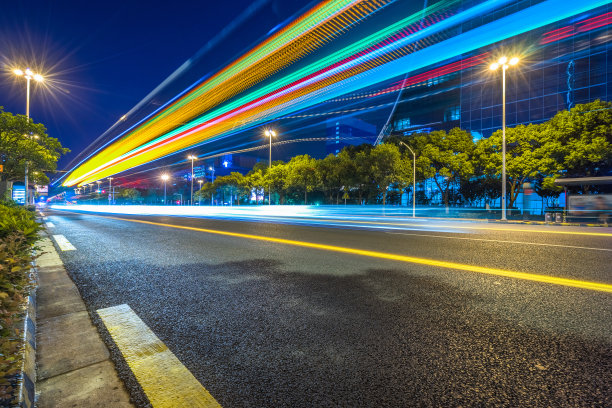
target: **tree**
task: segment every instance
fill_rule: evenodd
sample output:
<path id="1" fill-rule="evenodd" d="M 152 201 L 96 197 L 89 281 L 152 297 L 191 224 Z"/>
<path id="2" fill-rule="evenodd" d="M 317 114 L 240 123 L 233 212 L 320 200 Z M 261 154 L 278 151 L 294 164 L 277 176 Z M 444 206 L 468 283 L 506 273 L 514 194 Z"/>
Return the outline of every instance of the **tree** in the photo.
<path id="1" fill-rule="evenodd" d="M 506 129 L 506 175 L 509 186 L 509 208 L 513 207 L 522 185 L 528 179 L 554 174 L 559 170 L 558 162 L 551 156 L 551 146 L 542 133 L 542 125 L 529 124 Z M 485 170 L 487 174 L 499 176 L 502 174 L 502 131 L 498 130 L 487 139 L 481 139 L 477 145 L 476 151 L 480 158 L 486 163 Z"/>
<path id="2" fill-rule="evenodd" d="M 256 192 L 256 204 L 258 204 L 258 199 L 257 197 L 261 194 L 263 197 L 267 186 L 267 180 L 264 175 L 266 171 L 261 168 L 254 167 L 245 177 L 245 184 L 251 193 L 254 189 Z M 266 199 L 262 198 L 262 205 L 265 200 Z"/>
<path id="3" fill-rule="evenodd" d="M 121 191 L 119 195 L 120 197 L 133 202 L 141 198 L 141 194 L 140 191 L 134 188 L 126 188 Z"/>
<path id="4" fill-rule="evenodd" d="M 215 179 L 214 186 L 216 191 L 221 190 L 225 198 L 226 194 L 230 197 L 230 203 L 234 203 L 234 197 L 237 197 L 237 202 L 239 206 L 241 196 L 245 195 L 247 190 L 248 190 L 245 186 L 245 177 L 241 173 L 237 172 L 232 172 L 230 175 L 219 177 Z"/>
<path id="5" fill-rule="evenodd" d="M 568 176 L 596 176 L 605 174 L 612 166 L 612 103 L 597 100 L 590 103 L 577 105 L 569 111 L 561 111 L 542 125 L 542 139 L 549 143 L 548 147 L 550 156 L 555 159 Z"/>
<path id="6" fill-rule="evenodd" d="M 0 163 L 4 168 L 0 176 L 1 182 L 24 180 L 26 163 L 30 173 L 36 183 L 48 183 L 48 179 L 43 173 L 56 171 L 57 162 L 61 155 L 68 153 L 69 149 L 62 147 L 58 139 L 47 136 L 45 125 L 34 122 L 23 115 L 14 115 L 5 111 L 0 106 Z"/>
<path id="7" fill-rule="evenodd" d="M 316 166 L 317 175 L 324 192 L 327 196 L 329 202 L 333 204 L 335 194 L 336 197 L 336 204 L 338 203 L 340 191 L 343 185 L 341 177 L 341 167 L 343 163 L 342 159 L 332 154 L 330 154 L 323 159 L 316 161 L 317 167 Z"/>
<path id="8" fill-rule="evenodd" d="M 293 187 L 303 190 L 304 194 L 304 204 L 307 204 L 307 193 L 313 191 L 319 182 L 316 167 L 317 169 L 316 160 L 306 154 L 304 155 L 296 156 L 291 159 L 288 164 L 288 169 L 285 187 L 288 188 Z"/>
<path id="9" fill-rule="evenodd" d="M 474 148 L 473 136 L 468 132 L 459 128 L 453 128 L 448 133 L 443 130 L 417 134 L 410 143 L 417 154 L 417 170 L 424 179 L 432 178 L 437 186 L 442 196 L 445 206 L 449 206 L 450 187 L 453 183 L 457 183 L 470 177 L 474 174 L 474 165 L 472 161 Z"/>
<path id="10" fill-rule="evenodd" d="M 378 145 L 371 150 L 369 156 L 370 160 L 370 173 L 372 181 L 374 185 L 382 195 L 382 204 L 386 205 L 388 190 L 391 185 L 396 185 L 400 191 L 411 182 L 411 172 L 412 166 L 405 157 L 401 155 L 399 149 L 396 145 L 388 143 L 384 143 Z"/>
<path id="11" fill-rule="evenodd" d="M 288 174 L 288 165 L 281 161 L 276 161 L 272 163 L 272 167 L 266 174 L 266 184 L 275 192 L 279 195 L 279 201 L 281 205 L 285 203 L 285 199 L 287 191 L 286 181 Z"/>
<path id="12" fill-rule="evenodd" d="M 211 200 L 211 203 L 216 190 L 215 186 L 213 183 L 207 182 L 202 185 L 203 186 L 199 189 L 201 190 L 196 191 L 194 195 L 194 199 L 203 200 Z"/>

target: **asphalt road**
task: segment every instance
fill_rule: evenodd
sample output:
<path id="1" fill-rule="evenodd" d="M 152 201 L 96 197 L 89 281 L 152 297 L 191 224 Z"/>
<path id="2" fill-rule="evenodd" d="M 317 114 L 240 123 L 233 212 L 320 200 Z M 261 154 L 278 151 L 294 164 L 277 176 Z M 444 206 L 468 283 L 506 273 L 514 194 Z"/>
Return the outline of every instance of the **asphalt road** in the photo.
<path id="1" fill-rule="evenodd" d="M 159 216 L 95 215 L 49 210 L 50 234 L 63 234 L 77 249 L 60 254 L 81 292 L 90 311 L 127 303 L 224 407 L 409 407 L 415 406 L 612 407 L 612 294 L 565 284 L 561 280 L 548 283 L 510 276 L 432 265 L 431 260 L 517 272 L 612 284 L 612 236 L 610 229 L 557 227 L 552 233 L 544 227 L 514 226 L 485 229 L 492 224 L 472 223 L 452 224 L 421 220 L 422 225 L 398 227 L 384 222 L 358 225 L 330 221 L 311 226 L 306 222 L 284 223 Z M 396 260 L 344 251 L 217 234 L 231 232 L 414 257 Z M 148 403 L 128 367 L 116 357 L 121 375 L 133 396 L 143 407 Z M 211 230 L 189 230 L 116 219 L 122 218 Z M 595 231 L 603 235 L 581 235 Z"/>

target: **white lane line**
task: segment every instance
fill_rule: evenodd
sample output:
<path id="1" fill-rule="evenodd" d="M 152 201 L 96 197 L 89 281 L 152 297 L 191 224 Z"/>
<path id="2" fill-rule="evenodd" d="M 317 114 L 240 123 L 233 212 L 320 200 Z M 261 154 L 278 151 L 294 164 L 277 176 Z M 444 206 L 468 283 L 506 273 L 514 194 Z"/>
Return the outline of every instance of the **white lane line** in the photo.
<path id="1" fill-rule="evenodd" d="M 45 224 L 47 228 L 53 228 L 56 226 L 51 222 L 46 222 Z"/>
<path id="2" fill-rule="evenodd" d="M 445 236 L 426 234 L 407 233 L 391 232 L 387 232 L 387 234 L 399 235 L 418 236 L 437 238 L 455 239 L 477 241 L 481 241 L 497 243 L 506 243 L 515 244 L 532 245 L 539 246 L 560 247 L 565 248 L 580 249 L 602 251 L 612 251 L 612 249 L 604 248 L 598 248 L 577 246 L 557 244 L 537 243 L 518 241 L 494 240 L 490 239 L 474 238 L 465 237 Z"/>
<path id="3" fill-rule="evenodd" d="M 120 305 L 97 310 L 97 312 L 139 383 L 154 408 L 186 407 L 193 408 L 221 408 L 217 401 L 127 304 Z"/>
<path id="4" fill-rule="evenodd" d="M 62 251 L 76 250 L 76 248 L 68 241 L 64 235 L 58 234 L 60 235 L 53 235 L 53 237 Z"/>

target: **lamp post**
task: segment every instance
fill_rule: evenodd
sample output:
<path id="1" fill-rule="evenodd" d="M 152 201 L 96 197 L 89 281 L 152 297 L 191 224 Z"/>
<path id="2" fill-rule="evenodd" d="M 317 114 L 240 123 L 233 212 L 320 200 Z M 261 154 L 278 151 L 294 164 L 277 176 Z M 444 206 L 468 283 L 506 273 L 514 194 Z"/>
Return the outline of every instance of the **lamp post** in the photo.
<path id="1" fill-rule="evenodd" d="M 190 200 L 190 205 L 193 205 L 193 189 L 194 169 L 194 160 L 196 160 L 198 156 L 190 155 L 189 154 L 188 159 L 191 160 L 191 181 Z"/>
<path id="2" fill-rule="evenodd" d="M 502 69 L 502 215 L 501 220 L 507 220 L 506 211 L 506 136 L 505 138 L 506 130 L 506 70 L 511 66 L 516 65 L 519 61 L 519 57 L 513 57 L 509 60 L 506 56 L 502 56 L 498 61 L 491 64 L 490 69 L 494 71 L 501 67 Z"/>
<path id="3" fill-rule="evenodd" d="M 269 139 L 269 172 L 271 169 L 271 157 L 272 141 L 272 137 L 273 137 L 277 136 L 274 130 L 267 129 L 264 133 Z M 269 185 L 268 187 L 269 193 L 268 195 L 269 205 L 271 205 L 271 186 Z"/>
<path id="4" fill-rule="evenodd" d="M 414 151 L 405 143 L 401 141 L 399 142 L 409 149 L 413 156 L 413 213 L 412 217 L 415 218 L 416 197 L 416 156 Z"/>
<path id="5" fill-rule="evenodd" d="M 109 205 L 112 205 L 113 200 L 112 185 L 112 177 L 110 177 L 108 178 L 109 182 Z"/>
<path id="6" fill-rule="evenodd" d="M 18 76 L 26 78 L 26 116 L 29 124 L 30 114 L 30 83 L 32 78 L 37 82 L 41 82 L 45 79 L 40 74 L 36 74 L 29 69 L 31 68 L 26 68 L 26 70 L 24 71 L 20 69 L 14 69 L 13 73 Z M 24 180 L 25 186 L 25 205 L 29 204 L 28 177 L 28 163 L 26 159 L 25 166 L 25 176 Z"/>
<path id="7" fill-rule="evenodd" d="M 199 179 L 201 180 L 198 180 L 200 192 L 198 195 L 198 204 L 201 205 L 201 191 L 203 180 Z"/>
<path id="8" fill-rule="evenodd" d="M 210 170 L 212 174 L 212 183 L 214 183 L 214 175 L 215 171 L 214 166 L 210 166 L 209 168 L 209 172 Z M 211 195 L 211 206 L 215 205 L 214 204 L 214 192 L 212 192 Z"/>
<path id="9" fill-rule="evenodd" d="M 162 174 L 161 177 L 164 183 L 164 199 L 163 204 L 166 205 L 166 190 L 167 180 L 169 179 L 169 175 L 167 174 Z"/>

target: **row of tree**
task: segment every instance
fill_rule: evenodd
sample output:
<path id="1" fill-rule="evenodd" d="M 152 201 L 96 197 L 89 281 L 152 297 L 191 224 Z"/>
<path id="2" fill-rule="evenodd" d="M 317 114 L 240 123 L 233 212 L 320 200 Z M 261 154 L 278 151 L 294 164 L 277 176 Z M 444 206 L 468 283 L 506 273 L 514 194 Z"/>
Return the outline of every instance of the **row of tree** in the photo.
<path id="1" fill-rule="evenodd" d="M 237 204 L 265 199 L 270 190 L 279 203 L 306 203 L 313 192 L 328 203 L 339 203 L 345 200 L 386 204 L 390 200 L 397 202 L 402 193 L 411 190 L 413 174 L 413 157 L 406 145 L 416 153 L 416 175 L 417 183 L 430 179 L 437 187 L 437 197 L 446 205 L 490 202 L 501 197 L 502 147 L 502 131 L 496 131 L 488 138 L 475 141 L 470 132 L 456 128 L 449 131 L 436 131 L 405 136 L 390 136 L 385 143 L 374 146 L 367 144 L 346 147 L 337 155 L 331 154 L 320 161 L 306 155 L 294 156 L 289 162 L 275 161 L 269 169 L 268 163 L 260 162 L 246 175 L 235 172 L 202 185 L 195 198 L 203 199 L 224 196 L 228 202 Z M 578 105 L 569 111 L 562 111 L 546 122 L 506 128 L 506 163 L 508 199 L 510 208 L 514 205 L 523 184 L 528 181 L 535 184 L 536 192 L 545 198 L 558 196 L 561 190 L 553 184 L 554 179 L 563 176 L 594 176 L 606 174 L 612 169 L 612 103 L 599 101 Z M 422 196 L 418 198 L 424 203 L 433 198 Z"/>

